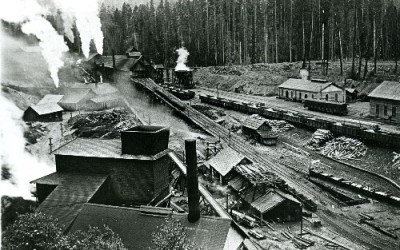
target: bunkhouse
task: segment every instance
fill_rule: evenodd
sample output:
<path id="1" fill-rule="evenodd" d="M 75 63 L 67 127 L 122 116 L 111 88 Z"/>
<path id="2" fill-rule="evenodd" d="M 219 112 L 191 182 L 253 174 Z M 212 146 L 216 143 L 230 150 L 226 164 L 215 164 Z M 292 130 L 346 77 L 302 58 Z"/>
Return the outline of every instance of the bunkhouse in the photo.
<path id="1" fill-rule="evenodd" d="M 267 120 L 257 115 L 252 115 L 245 119 L 242 123 L 242 130 L 243 134 L 265 145 L 276 145 L 278 137 L 276 133 L 272 132 L 272 127 L 268 124 Z"/>
<path id="2" fill-rule="evenodd" d="M 389 120 L 400 124 L 400 83 L 392 81 L 384 81 L 368 95 L 370 102 L 370 116 Z"/>
<path id="3" fill-rule="evenodd" d="M 24 113 L 22 117 L 24 121 L 31 122 L 36 121 L 45 122 L 49 122 L 62 121 L 62 116 L 63 108 L 61 107 L 56 103 L 43 103 L 45 104 L 32 105 L 27 108 Z"/>
<path id="4" fill-rule="evenodd" d="M 243 164 L 250 164 L 251 162 L 250 160 L 241 154 L 232 149 L 228 147 L 223 149 L 216 155 L 207 162 L 210 169 L 211 176 L 219 179 L 221 184 L 226 184 L 235 175 L 233 170 L 237 166 Z"/>
<path id="5" fill-rule="evenodd" d="M 282 99 L 302 102 L 308 99 L 313 99 L 329 101 L 338 102 L 345 102 L 345 93 L 344 89 L 331 82 L 325 80 L 317 79 L 310 79 L 312 80 L 302 79 L 290 78 L 287 80 L 278 87 L 278 97 Z"/>
<path id="6" fill-rule="evenodd" d="M 75 111 L 85 109 L 86 105 L 88 101 L 96 96 L 95 92 L 89 88 L 64 88 L 63 90 L 62 88 L 63 98 L 57 103 L 64 109 L 70 111 Z"/>

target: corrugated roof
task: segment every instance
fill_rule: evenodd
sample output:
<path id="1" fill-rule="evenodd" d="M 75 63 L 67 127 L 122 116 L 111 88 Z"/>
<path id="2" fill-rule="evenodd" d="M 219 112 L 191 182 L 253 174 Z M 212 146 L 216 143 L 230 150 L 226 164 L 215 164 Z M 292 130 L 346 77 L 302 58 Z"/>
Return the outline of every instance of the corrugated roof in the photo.
<path id="1" fill-rule="evenodd" d="M 57 219 L 59 224 L 63 227 L 64 230 L 68 228 L 80 211 L 83 205 L 91 199 L 106 180 L 108 176 L 104 175 L 81 173 L 63 173 L 57 172 L 33 181 L 40 184 L 58 185 L 43 202 L 38 206 L 37 211 L 42 212 Z"/>
<path id="2" fill-rule="evenodd" d="M 265 124 L 267 125 L 267 127 L 271 128 L 268 123 L 267 120 L 259 116 L 250 116 L 244 120 L 242 124 L 242 126 L 249 128 L 253 130 L 259 130 L 262 125 Z"/>
<path id="3" fill-rule="evenodd" d="M 138 63 L 141 57 L 137 58 L 129 58 L 125 55 L 115 55 L 115 61 L 116 69 L 123 71 L 130 71 L 132 67 Z M 104 66 L 109 68 L 113 68 L 113 61 L 112 56 L 104 56 L 97 62 L 100 64 L 104 63 Z"/>
<path id="4" fill-rule="evenodd" d="M 316 92 L 316 93 L 321 91 L 333 83 L 331 82 L 319 82 L 307 80 L 300 79 L 290 78 L 279 86 L 278 88 L 282 88 L 295 90 L 299 90 L 311 92 Z"/>
<path id="5" fill-rule="evenodd" d="M 56 155 L 67 155 L 87 157 L 112 158 L 127 159 L 154 160 L 159 158 L 168 153 L 170 150 L 163 151 L 158 154 L 153 156 L 135 155 L 121 154 L 121 139 L 114 139 L 110 140 L 104 139 L 90 139 L 78 138 L 52 152 Z"/>
<path id="6" fill-rule="evenodd" d="M 369 94 L 368 97 L 386 99 L 400 101 L 400 84 L 399 82 L 389 81 L 384 81 Z"/>
<path id="7" fill-rule="evenodd" d="M 65 88 L 64 90 L 63 88 L 64 97 L 58 102 L 61 103 L 77 103 L 79 102 L 92 92 L 95 96 L 95 93 L 89 88 Z"/>
<path id="8" fill-rule="evenodd" d="M 123 244 L 129 249 L 148 249 L 152 247 L 152 233 L 156 231 L 158 226 L 164 223 L 167 215 L 161 214 L 155 214 L 143 213 L 138 209 L 92 204 L 85 204 L 82 210 L 72 225 L 70 232 L 78 230 L 87 230 L 90 224 L 92 226 L 103 227 L 105 224 L 121 237 Z M 199 221 L 190 224 L 187 219 L 187 214 L 174 214 L 175 218 L 180 221 L 187 230 L 188 238 L 194 242 L 196 246 L 202 249 L 212 249 L 219 250 L 224 249 L 231 223 L 231 220 L 217 217 L 202 216 Z"/>
<path id="9" fill-rule="evenodd" d="M 52 113 L 63 111 L 63 107 L 62 109 L 58 104 L 54 103 L 44 103 L 46 104 L 35 105 L 31 105 L 30 108 L 31 108 L 39 115 L 51 114 Z"/>
<path id="10" fill-rule="evenodd" d="M 217 172 L 223 176 L 224 176 L 230 172 L 233 168 L 246 158 L 242 155 L 234 150 L 228 147 L 219 152 L 218 154 L 208 161 L 208 164 L 214 168 Z"/>
<path id="11" fill-rule="evenodd" d="M 57 103 L 62 99 L 63 95 L 54 95 L 48 94 L 50 95 L 45 95 L 36 105 L 51 103 Z"/>

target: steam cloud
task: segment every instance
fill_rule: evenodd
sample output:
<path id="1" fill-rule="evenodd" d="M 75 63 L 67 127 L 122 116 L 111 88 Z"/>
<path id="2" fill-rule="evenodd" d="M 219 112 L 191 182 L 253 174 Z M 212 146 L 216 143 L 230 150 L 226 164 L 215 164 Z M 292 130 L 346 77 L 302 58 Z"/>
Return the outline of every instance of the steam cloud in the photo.
<path id="1" fill-rule="evenodd" d="M 98 52 L 102 55 L 103 49 L 103 37 L 100 20 L 98 16 L 98 0 L 67 0 L 55 0 L 41 1 L 45 6 L 40 5 L 37 0 L 10 0 L 0 8 L 0 18 L 8 22 L 17 23 L 21 23 L 23 32 L 27 34 L 31 34 L 35 36 L 40 40 L 39 44 L 42 50 L 42 54 L 47 62 L 51 76 L 57 88 L 59 84 L 58 71 L 63 65 L 62 57 L 63 53 L 68 51 L 68 47 L 66 46 L 62 35 L 59 35 L 49 22 L 42 16 L 48 13 L 48 9 L 55 8 L 60 9 L 64 25 L 66 35 L 72 42 L 74 38 L 72 30 L 75 19 L 78 30 L 80 34 L 82 51 L 86 58 L 89 56 L 90 44 L 92 38 Z"/>
<path id="2" fill-rule="evenodd" d="M 48 174 L 54 171 L 51 167 L 39 161 L 25 150 L 25 140 L 23 134 L 23 124 L 20 120 L 21 112 L 16 106 L 2 95 L 0 95 L 0 112 L 2 120 L 0 124 L 0 139 L 2 147 L 0 147 L 1 162 L 9 167 L 10 172 L 12 176 L 11 181 L 0 181 L 0 191 L 3 196 L 6 191 L 8 196 L 21 196 L 27 199 L 31 199 L 30 186 L 29 182 L 44 175 Z"/>
<path id="3" fill-rule="evenodd" d="M 190 70 L 186 65 L 187 59 L 189 55 L 189 53 L 186 49 L 186 48 L 183 47 L 176 50 L 178 54 L 179 55 L 177 60 L 177 64 L 175 68 L 175 71 L 186 71 Z"/>

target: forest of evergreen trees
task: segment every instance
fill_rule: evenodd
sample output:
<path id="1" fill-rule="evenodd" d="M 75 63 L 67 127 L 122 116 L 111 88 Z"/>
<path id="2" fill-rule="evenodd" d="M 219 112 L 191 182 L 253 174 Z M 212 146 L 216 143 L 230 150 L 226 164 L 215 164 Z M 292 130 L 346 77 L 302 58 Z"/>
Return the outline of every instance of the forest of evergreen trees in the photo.
<path id="1" fill-rule="evenodd" d="M 361 74 L 367 62 L 373 63 L 377 60 L 393 60 L 397 62 L 399 55 L 399 30 L 400 12 L 393 1 L 383 0 L 179 0 L 175 1 L 161 0 L 156 7 L 152 0 L 147 5 L 131 6 L 124 3 L 121 9 L 110 9 L 103 5 L 100 13 L 105 39 L 105 53 L 110 55 L 112 48 L 117 52 L 123 52 L 129 45 L 133 45 L 157 63 L 174 64 L 176 49 L 182 46 L 186 47 L 190 53 L 190 65 L 197 66 L 242 64 L 265 62 L 280 62 L 318 60 L 347 60 L 353 62 L 353 74 Z"/>

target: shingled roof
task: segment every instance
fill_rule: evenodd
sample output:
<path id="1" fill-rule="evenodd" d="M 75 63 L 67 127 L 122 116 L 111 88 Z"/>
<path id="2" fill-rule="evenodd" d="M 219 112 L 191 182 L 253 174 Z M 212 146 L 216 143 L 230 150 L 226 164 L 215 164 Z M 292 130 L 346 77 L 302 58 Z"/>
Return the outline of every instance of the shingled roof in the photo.
<path id="1" fill-rule="evenodd" d="M 63 108 L 58 105 L 59 104 L 53 103 L 43 103 L 45 104 L 35 105 L 31 105 L 30 108 L 31 108 L 39 115 L 51 114 L 52 113 L 63 111 Z"/>
<path id="2" fill-rule="evenodd" d="M 51 103 L 58 103 L 63 97 L 63 95 L 54 95 L 48 94 L 50 95 L 45 95 L 36 105 Z"/>
<path id="3" fill-rule="evenodd" d="M 270 128 L 271 128 L 268 123 L 267 120 L 259 116 L 250 116 L 244 120 L 242 124 L 242 126 L 249 128 L 253 130 L 259 130 L 262 125 L 265 124 Z"/>
<path id="4" fill-rule="evenodd" d="M 33 181 L 32 183 L 51 185 L 57 186 L 39 206 L 37 211 L 42 212 L 58 220 L 58 222 L 64 230 L 67 229 L 81 210 L 84 204 L 90 201 L 95 194 L 106 180 L 108 176 L 106 175 L 79 173 L 64 173 L 56 172 Z"/>
<path id="5" fill-rule="evenodd" d="M 171 212 L 166 210 L 163 214 L 162 209 L 158 209 L 155 213 L 151 213 L 152 208 L 148 208 L 145 213 L 139 209 L 119 207 L 95 204 L 85 204 L 71 227 L 70 232 L 81 230 L 87 230 L 90 225 L 100 227 L 107 226 L 120 236 L 125 246 L 129 249 L 148 249 L 152 247 L 152 233 L 157 230 L 157 227 L 164 223 L 166 218 Z M 187 230 L 188 238 L 196 244 L 196 246 L 202 249 L 219 250 L 224 249 L 231 226 L 231 220 L 226 218 L 202 216 L 197 222 L 189 223 L 187 219 L 187 214 L 174 214 L 173 217 L 180 221 Z"/>
<path id="6" fill-rule="evenodd" d="M 300 79 L 290 78 L 279 86 L 278 88 L 282 88 L 294 90 L 298 90 L 318 93 L 332 84 L 334 83 L 330 82 L 324 82 L 309 80 Z"/>
<path id="7" fill-rule="evenodd" d="M 400 84 L 399 82 L 389 81 L 384 81 L 369 94 L 368 97 L 373 98 L 387 99 L 390 100 L 400 101 Z"/>
<path id="8" fill-rule="evenodd" d="M 227 175 L 235 166 L 239 164 L 244 160 L 248 160 L 247 158 L 234 150 L 228 147 L 219 152 L 217 155 L 208 161 L 208 164 L 212 167 L 220 174 L 223 176 Z"/>

